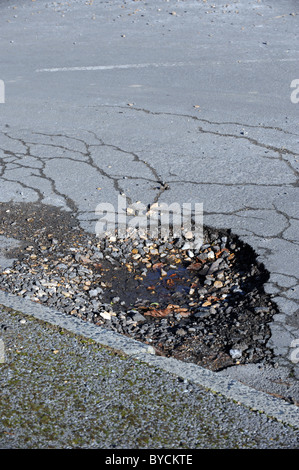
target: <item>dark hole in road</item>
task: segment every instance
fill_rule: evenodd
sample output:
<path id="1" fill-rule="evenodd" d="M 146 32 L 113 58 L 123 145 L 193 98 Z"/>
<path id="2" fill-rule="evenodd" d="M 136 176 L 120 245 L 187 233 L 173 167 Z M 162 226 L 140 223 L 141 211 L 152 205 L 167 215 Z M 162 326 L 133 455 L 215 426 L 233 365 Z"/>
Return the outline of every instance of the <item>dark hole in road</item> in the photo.
<path id="1" fill-rule="evenodd" d="M 162 268 L 151 269 L 146 272 L 145 277 L 128 275 L 128 272 L 119 271 L 116 269 L 112 277 L 110 270 L 108 275 L 113 291 L 121 295 L 121 299 L 125 302 L 127 307 L 134 307 L 136 303 L 149 303 L 153 305 L 165 306 L 173 302 L 173 299 L 183 298 L 188 295 L 192 282 L 191 276 L 186 267 L 181 266 L 176 269 L 170 269 L 164 274 Z"/>
<path id="2" fill-rule="evenodd" d="M 7 254 L 17 258 L 12 267 L 0 272 L 0 288 L 128 336 L 153 346 L 158 354 L 174 357 L 183 361 L 196 363 L 213 370 L 220 370 L 231 365 L 258 362 L 272 362 L 273 355 L 267 344 L 270 337 L 269 325 L 274 314 L 278 311 L 270 296 L 264 292 L 263 286 L 268 278 L 268 272 L 257 261 L 253 250 L 228 231 L 205 228 L 203 246 L 199 249 L 182 249 L 185 239 L 156 240 L 132 239 L 112 241 L 108 239 L 100 240 L 80 228 L 75 218 L 69 213 L 53 207 L 36 204 L 4 204 L 0 205 L 0 235 L 21 240 L 21 247 Z"/>

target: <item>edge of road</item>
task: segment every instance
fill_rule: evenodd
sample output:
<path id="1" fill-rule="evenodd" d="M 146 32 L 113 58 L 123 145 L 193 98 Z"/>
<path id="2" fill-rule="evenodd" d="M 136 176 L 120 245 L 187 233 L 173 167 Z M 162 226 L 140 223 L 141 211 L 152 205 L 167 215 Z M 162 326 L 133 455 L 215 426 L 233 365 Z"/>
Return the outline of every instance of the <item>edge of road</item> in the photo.
<path id="1" fill-rule="evenodd" d="M 137 341 L 113 331 L 103 328 L 50 308 L 26 299 L 21 298 L 15 295 L 0 291 L 0 305 L 9 308 L 40 320 L 65 329 L 75 334 L 89 338 L 102 345 L 144 362 L 187 380 L 239 403 L 256 412 L 260 412 L 285 424 L 299 428 L 299 407 L 275 396 L 262 392 L 231 378 L 221 376 L 214 372 L 192 363 L 187 363 L 174 359 L 155 355 L 155 351 L 153 347 Z"/>

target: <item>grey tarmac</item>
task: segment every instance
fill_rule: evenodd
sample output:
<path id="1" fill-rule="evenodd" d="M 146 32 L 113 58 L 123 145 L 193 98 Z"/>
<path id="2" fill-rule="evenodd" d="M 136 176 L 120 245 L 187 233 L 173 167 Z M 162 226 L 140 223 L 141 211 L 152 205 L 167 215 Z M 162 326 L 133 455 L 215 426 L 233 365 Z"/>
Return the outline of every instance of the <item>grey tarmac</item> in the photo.
<path id="1" fill-rule="evenodd" d="M 276 368 L 253 364 L 232 367 L 211 376 L 208 370 L 202 373 L 233 386 L 234 393 L 241 394 L 244 385 L 250 396 L 261 397 L 256 409 L 264 408 L 264 399 L 276 398 L 284 410 L 292 410 L 286 421 L 299 419 L 294 406 L 277 397 L 298 394 L 299 365 L 298 360 L 299 325 L 298 298 L 298 173 L 299 163 L 298 94 L 295 83 L 298 78 L 298 3 L 292 0 L 235 2 L 174 1 L 128 2 L 117 0 L 102 2 L 76 0 L 72 2 L 30 1 L 22 0 L 14 4 L 7 0 L 0 4 L 1 80 L 5 87 L 5 99 L 0 100 L 0 203 L 38 203 L 55 206 L 74 214 L 84 230 L 94 233 L 97 220 L 95 211 L 98 204 L 108 202 L 117 207 L 118 195 L 125 194 L 130 202 L 155 203 L 204 203 L 204 224 L 211 227 L 229 229 L 252 247 L 271 276 L 265 287 L 281 311 L 272 320 L 269 345 L 275 353 Z M 1 292 L 1 304 L 9 306 L 13 300 Z M 27 304 L 17 298 L 18 310 L 28 312 Z M 7 262 L 2 249 L 0 265 L 6 268 Z M 161 357 L 146 355 L 152 361 L 163 362 Z M 193 377 L 190 369 L 184 365 L 186 373 Z"/>

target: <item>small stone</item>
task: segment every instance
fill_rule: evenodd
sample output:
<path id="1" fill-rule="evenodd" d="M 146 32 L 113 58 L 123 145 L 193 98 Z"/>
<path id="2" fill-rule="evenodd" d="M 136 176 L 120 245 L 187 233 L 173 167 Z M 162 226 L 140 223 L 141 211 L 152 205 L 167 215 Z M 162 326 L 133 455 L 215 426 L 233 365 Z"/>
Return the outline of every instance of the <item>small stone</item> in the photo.
<path id="1" fill-rule="evenodd" d="M 138 312 L 134 314 L 133 313 L 132 319 L 135 323 L 136 322 L 146 321 L 146 319 L 143 315 Z"/>
<path id="2" fill-rule="evenodd" d="M 198 310 L 194 315 L 195 318 L 199 318 L 199 319 L 208 317 L 211 313 L 208 309 L 203 309 L 205 308 Z"/>
<path id="3" fill-rule="evenodd" d="M 70 292 L 66 291 L 62 291 L 61 294 L 65 297 L 71 297 L 71 296 Z"/>
<path id="4" fill-rule="evenodd" d="M 89 296 L 92 297 L 96 297 L 98 294 L 98 290 L 96 289 L 93 289 L 89 290 Z"/>
<path id="5" fill-rule="evenodd" d="M 192 248 L 192 245 L 188 242 L 187 242 L 183 245 L 182 250 L 188 250 Z"/>
<path id="6" fill-rule="evenodd" d="M 223 283 L 221 281 L 217 280 L 214 282 L 214 286 L 215 288 L 219 288 L 223 287 Z"/>
<path id="7" fill-rule="evenodd" d="M 186 240 L 187 239 L 189 240 L 193 239 L 193 232 L 191 231 L 187 231 L 189 232 L 186 232 L 184 236 Z"/>
<path id="8" fill-rule="evenodd" d="M 242 351 L 238 349 L 231 349 L 229 352 L 229 353 L 233 360 L 234 359 L 238 359 L 242 357 Z"/>
<path id="9" fill-rule="evenodd" d="M 206 292 L 208 292 L 206 288 L 202 287 L 200 288 L 199 288 L 197 292 L 198 292 L 199 295 L 204 295 L 208 293 Z"/>
<path id="10" fill-rule="evenodd" d="M 111 316 L 113 315 L 113 312 L 109 312 L 105 311 L 104 312 L 100 312 L 100 316 L 105 319 L 107 320 L 111 320 Z"/>
<path id="11" fill-rule="evenodd" d="M 270 309 L 269 307 L 255 307 L 254 310 L 254 312 L 258 314 L 263 313 L 267 313 L 271 310 Z"/>
<path id="12" fill-rule="evenodd" d="M 186 335 L 187 333 L 183 328 L 179 328 L 176 332 L 177 335 L 182 336 Z"/>
<path id="13" fill-rule="evenodd" d="M 210 265 L 208 273 L 209 275 L 214 273 L 214 272 L 218 271 L 219 267 L 219 266 L 222 262 L 222 260 L 220 257 L 219 259 L 215 261 Z"/>

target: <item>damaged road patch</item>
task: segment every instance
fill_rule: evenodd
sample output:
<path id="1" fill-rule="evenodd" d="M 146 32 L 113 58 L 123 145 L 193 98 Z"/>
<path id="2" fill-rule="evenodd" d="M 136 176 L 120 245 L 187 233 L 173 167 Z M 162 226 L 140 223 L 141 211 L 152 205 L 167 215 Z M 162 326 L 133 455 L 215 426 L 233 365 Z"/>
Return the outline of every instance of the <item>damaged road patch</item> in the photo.
<path id="1" fill-rule="evenodd" d="M 100 239 L 82 230 L 72 215 L 57 208 L 38 204 L 0 204 L 1 223 L 0 230 L 2 236 L 20 240 L 20 246 L 15 248 L 11 254 L 15 259 L 12 266 L 1 268 L 0 288 L 6 291 L 114 331 L 149 345 L 155 349 L 156 354 L 198 364 L 215 372 L 234 365 L 262 362 L 270 365 L 274 360 L 272 351 L 267 345 L 270 335 L 269 323 L 278 311 L 269 294 L 264 293 L 263 286 L 269 277 L 262 265 L 258 264 L 253 250 L 229 232 L 205 228 L 203 245 L 196 249 L 191 248 L 183 237 L 165 240 L 160 239 L 130 238 L 119 240 L 115 237 Z"/>

